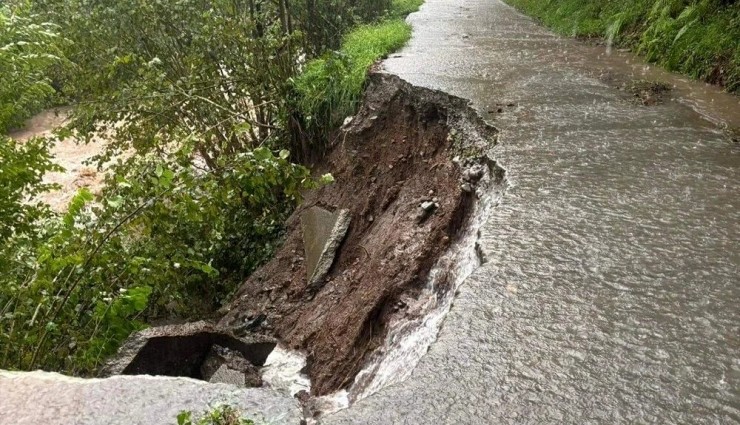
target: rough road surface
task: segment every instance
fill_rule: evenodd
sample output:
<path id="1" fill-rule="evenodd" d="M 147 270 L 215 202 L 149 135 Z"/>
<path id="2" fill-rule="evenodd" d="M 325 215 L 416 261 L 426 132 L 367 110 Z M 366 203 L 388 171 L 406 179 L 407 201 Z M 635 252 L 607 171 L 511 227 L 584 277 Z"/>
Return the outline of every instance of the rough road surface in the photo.
<path id="1" fill-rule="evenodd" d="M 415 84 L 445 91 L 469 99 L 501 131 L 495 153 L 511 184 L 506 197 L 482 229 L 482 247 L 489 260 L 464 283 L 436 341 L 407 381 L 385 389 L 322 421 L 326 423 L 400 424 L 581 423 L 740 423 L 740 200 L 740 146 L 727 141 L 716 122 L 738 126 L 740 110 L 737 99 L 705 86 L 685 81 L 635 63 L 631 56 L 557 37 L 497 0 L 429 0 L 411 19 L 415 30 L 413 40 L 404 51 L 386 62 L 386 69 Z M 629 92 L 614 87 L 620 78 L 662 78 L 674 88 L 662 102 L 634 102 Z"/>
<path id="2" fill-rule="evenodd" d="M 67 377 L 56 373 L 36 372 L 12 372 L 0 371 L 0 425 L 33 425 L 48 424 L 71 425 L 127 425 L 131 424 L 172 425 L 177 424 L 177 415 L 183 411 L 191 411 L 196 418 L 220 405 L 233 406 L 258 423 L 273 423 L 298 424 L 301 419 L 301 412 L 297 400 L 264 389 L 242 388 L 221 384 L 209 384 L 205 382 L 187 378 L 140 376 L 120 376 L 104 379 L 84 379 Z"/>

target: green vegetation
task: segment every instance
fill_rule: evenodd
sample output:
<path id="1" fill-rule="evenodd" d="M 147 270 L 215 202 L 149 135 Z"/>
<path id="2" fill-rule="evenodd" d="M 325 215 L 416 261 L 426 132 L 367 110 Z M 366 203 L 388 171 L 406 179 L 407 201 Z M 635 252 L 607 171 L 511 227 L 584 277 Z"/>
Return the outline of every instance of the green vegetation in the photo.
<path id="1" fill-rule="evenodd" d="M 71 0 L 13 0 L 0 7 L 0 226 L 0 368 L 53 370 L 90 376 L 129 334 L 158 319 L 203 317 L 219 308 L 244 278 L 267 259 L 280 241 L 284 221 L 300 200 L 300 191 L 333 181 L 330 175 L 314 178 L 300 161 L 317 157 L 332 126 L 356 107 L 371 63 L 406 43 L 411 29 L 399 18 L 419 5 L 418 0 L 338 0 L 330 2 L 271 0 L 196 0 L 136 2 Z M 109 172 L 100 194 L 80 189 L 64 213 L 54 213 L 34 197 L 51 188 L 42 182 L 44 173 L 57 169 L 49 152 L 55 139 L 35 139 L 21 144 L 4 135 L 28 117 L 62 98 L 75 105 L 71 125 L 58 131 L 57 137 L 75 136 L 87 141 L 103 136 L 108 148 L 94 162 Z"/>
<path id="2" fill-rule="evenodd" d="M 708 82 L 723 85 L 728 92 L 740 93 L 740 3 L 727 0 L 606 0 L 599 1 L 577 0 L 506 0 L 510 4 L 539 19 L 562 34 L 580 37 L 603 37 L 619 46 L 631 48 L 651 61 L 673 71 L 677 71 Z"/>
<path id="3" fill-rule="evenodd" d="M 254 421 L 242 417 L 239 411 L 230 406 L 224 405 L 203 414 L 199 419 L 194 422 L 192 418 L 192 412 L 186 411 L 180 413 L 177 417 L 177 425 L 254 425 Z"/>
<path id="4" fill-rule="evenodd" d="M 324 132 L 340 124 L 345 117 L 354 113 L 361 96 L 367 72 L 371 65 L 381 58 L 403 46 L 411 34 L 411 27 L 401 19 L 393 19 L 379 24 L 359 27 L 346 36 L 339 51 L 332 52 L 307 64 L 305 71 L 295 80 L 299 100 L 298 105 L 306 124 L 306 128 L 315 140 L 325 140 L 327 136 Z"/>

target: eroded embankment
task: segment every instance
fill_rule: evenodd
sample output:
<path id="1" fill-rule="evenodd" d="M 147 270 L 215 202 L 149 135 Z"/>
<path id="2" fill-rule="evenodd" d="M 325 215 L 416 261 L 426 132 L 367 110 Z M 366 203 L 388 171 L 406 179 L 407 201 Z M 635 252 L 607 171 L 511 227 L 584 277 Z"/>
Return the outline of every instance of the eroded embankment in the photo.
<path id="1" fill-rule="evenodd" d="M 337 182 L 307 195 L 304 203 L 288 220 L 286 241 L 274 258 L 243 284 L 220 324 L 224 326 L 273 335 L 289 347 L 306 352 L 312 395 L 324 395 L 348 387 L 379 346 L 383 344 L 391 323 L 416 320 L 430 312 L 419 307 L 418 299 L 428 287 L 430 272 L 434 269 L 434 289 L 440 298 L 448 295 L 458 276 L 435 267 L 446 253 L 467 235 L 482 191 L 476 186 L 503 186 L 503 172 L 484 152 L 495 143 L 496 130 L 484 124 L 464 100 L 436 91 L 415 87 L 391 75 L 372 73 L 361 111 L 340 132 L 324 163 L 316 171 L 332 173 Z M 347 210 L 351 218 L 349 229 L 326 276 L 310 285 L 307 277 L 301 216 L 315 205 L 331 211 Z"/>

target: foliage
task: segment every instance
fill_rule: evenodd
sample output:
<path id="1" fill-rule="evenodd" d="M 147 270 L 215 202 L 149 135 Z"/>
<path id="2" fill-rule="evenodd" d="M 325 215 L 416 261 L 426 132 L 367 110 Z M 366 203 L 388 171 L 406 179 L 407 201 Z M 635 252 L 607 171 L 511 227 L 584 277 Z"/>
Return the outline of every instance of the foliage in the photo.
<path id="1" fill-rule="evenodd" d="M 35 246 L 35 251 L 26 255 L 26 267 L 0 286 L 0 305 L 1 310 L 0 346 L 14 349 L 0 354 L 2 366 L 23 369 L 41 367 L 89 375 L 132 332 L 143 328 L 145 322 L 157 317 L 188 317 L 213 311 L 245 275 L 266 258 L 273 248 L 277 231 L 299 197 L 300 190 L 314 185 L 305 168 L 289 163 L 287 150 L 275 155 L 265 147 L 219 160 L 220 173 L 204 172 L 181 162 L 175 156 L 164 158 L 150 156 L 138 157 L 129 172 L 115 173 L 98 201 L 85 189 L 73 199 L 66 215 L 43 226 L 44 242 Z"/>
<path id="2" fill-rule="evenodd" d="M 508 0 L 509 3 L 540 19 L 560 32 L 568 35 L 588 37 L 606 37 L 618 45 L 632 48 L 652 62 L 657 63 L 671 70 L 682 72 L 695 78 L 722 85 L 730 92 L 740 93 L 740 3 L 726 0 L 638 0 L 622 1 L 612 0 L 595 2 L 584 0 Z"/>
<path id="3" fill-rule="evenodd" d="M 8 249 L 20 241 L 36 236 L 35 224 L 40 220 L 49 216 L 50 212 L 47 206 L 40 202 L 31 200 L 36 196 L 51 187 L 41 181 L 45 172 L 59 170 L 51 161 L 49 150 L 49 142 L 43 139 L 33 139 L 21 144 L 5 136 L 0 135 L 0 244 L 0 250 Z M 0 258 L 0 273 L 7 273 L 9 265 L 3 262 L 9 257 L 4 256 Z"/>
<path id="4" fill-rule="evenodd" d="M 27 12 L 25 5 L 21 3 L 16 5 L 8 4 L 0 4 L 0 134 L 4 134 L 9 130 L 22 124 L 26 119 L 46 106 L 54 91 L 46 74 L 52 67 L 64 63 L 60 48 L 64 40 L 60 38 L 57 26 L 49 22 L 36 22 Z"/>
<path id="5" fill-rule="evenodd" d="M 304 134 L 303 117 L 295 112 L 296 90 L 294 79 L 306 59 L 336 43 L 349 26 L 386 16 L 388 1 L 352 0 L 314 1 L 200 0 L 120 2 L 109 0 L 34 0 L 34 15 L 23 9 L 27 28 L 51 19 L 74 44 L 35 44 L 41 54 L 64 53 L 75 61 L 76 76 L 42 62 L 27 61 L 34 76 L 27 81 L 43 80 L 44 90 L 33 93 L 39 107 L 53 84 L 77 102 L 72 126 L 58 132 L 58 136 L 105 137 L 109 148 L 97 163 L 108 171 L 104 190 L 96 195 L 83 188 L 72 200 L 66 213 L 57 216 L 29 199 L 46 189 L 41 176 L 53 168 L 48 151 L 50 141 L 37 140 L 21 145 L 2 137 L 0 148 L 0 184 L 3 247 L 0 256 L 0 367 L 15 369 L 48 369 L 89 376 L 132 333 L 158 318 L 188 318 L 213 313 L 247 275 L 269 257 L 280 238 L 284 220 L 300 200 L 300 191 L 330 182 L 330 174 L 314 181 L 306 168 L 290 161 L 297 158 L 305 157 L 316 145 L 295 146 L 296 133 Z M 329 90 L 347 93 L 337 100 L 348 112 L 358 98 L 368 67 L 378 58 L 401 46 L 411 33 L 408 27 L 398 19 L 357 29 L 344 39 L 341 55 L 350 60 L 333 74 L 340 85 Z M 334 124 L 326 114 L 322 120 L 312 114 L 312 128 L 326 128 Z M 335 23 L 330 32 L 316 30 L 315 18 Z M 14 107 L 10 95 L 0 99 L 0 110 Z M 30 107 L 14 117 L 14 123 L 33 111 Z M 6 37 L 13 46 L 21 35 L 16 32 Z M 409 8 L 412 0 L 399 2 Z"/>
<path id="6" fill-rule="evenodd" d="M 239 411 L 232 407 L 227 405 L 223 405 L 205 413 L 195 423 L 192 418 L 192 412 L 188 411 L 181 412 L 177 417 L 177 425 L 253 425 L 254 421 L 242 417 Z"/>
<path id="7" fill-rule="evenodd" d="M 403 46 L 411 36 L 411 27 L 401 19 L 392 19 L 378 24 L 360 26 L 346 35 L 339 51 L 331 52 L 307 64 L 303 73 L 295 79 L 295 88 L 298 94 L 297 108 L 302 115 L 307 131 L 315 139 L 326 139 L 328 129 L 332 129 L 339 125 L 345 117 L 354 114 L 363 90 L 367 72 L 373 63 Z"/>
<path id="8" fill-rule="evenodd" d="M 121 1 L 57 0 L 39 0 L 36 9 L 56 17 L 75 44 L 69 56 L 80 66 L 80 74 L 69 83 L 79 101 L 74 128 L 89 136 L 95 130 L 112 133 L 113 149 L 118 152 L 132 146 L 139 152 L 147 152 L 175 144 L 184 136 L 198 135 L 196 150 L 208 167 L 214 167 L 218 155 L 227 155 L 265 145 L 275 148 L 289 148 L 297 160 L 306 157 L 310 146 L 293 146 L 288 132 L 300 130 L 300 125 L 288 125 L 290 110 L 286 102 L 290 96 L 290 82 L 304 59 L 320 53 L 338 42 L 345 31 L 357 22 L 377 19 L 390 4 L 390 0 L 334 0 L 327 2 L 307 0 L 297 2 L 256 0 L 195 0 L 138 2 L 136 7 Z"/>
<path id="9" fill-rule="evenodd" d="M 424 1 L 422 0 L 392 0 L 391 9 L 390 7 L 389 16 L 393 18 L 404 18 L 408 15 L 412 13 L 417 11 L 422 5 Z"/>

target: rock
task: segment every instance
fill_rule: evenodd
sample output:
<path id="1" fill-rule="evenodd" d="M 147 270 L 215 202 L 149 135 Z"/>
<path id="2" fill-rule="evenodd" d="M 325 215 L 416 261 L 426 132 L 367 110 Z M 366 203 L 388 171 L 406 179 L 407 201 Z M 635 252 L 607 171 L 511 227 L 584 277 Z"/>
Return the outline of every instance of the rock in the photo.
<path id="1" fill-rule="evenodd" d="M 336 214 L 319 207 L 312 207 L 304 212 L 301 218 L 303 233 L 304 246 L 307 261 L 306 266 L 307 277 L 310 287 L 314 286 L 325 277 L 334 261 L 337 251 L 349 228 L 351 217 L 348 210 L 341 210 Z"/>
<path id="2" fill-rule="evenodd" d="M 269 337 L 253 335 L 238 337 L 228 330 L 219 328 L 212 324 L 202 321 L 180 325 L 170 325 L 150 328 L 135 334 L 126 341 L 117 354 L 101 371 L 102 376 L 121 375 L 147 375 L 178 376 L 202 379 L 201 367 L 214 344 L 238 352 L 253 365 L 262 366 L 276 344 L 275 340 Z"/>
<path id="3" fill-rule="evenodd" d="M 177 415 L 183 411 L 191 411 L 196 417 L 216 406 L 225 404 L 232 406 L 257 423 L 272 423 L 297 424 L 303 415 L 298 400 L 266 388 L 238 388 L 230 385 L 209 383 L 181 377 L 118 376 L 102 379 L 85 379 L 69 377 L 57 373 L 37 372 L 14 372 L 0 371 L 0 423 L 18 425 L 59 424 L 91 425 L 114 424 L 160 425 L 177 423 Z"/>
<path id="4" fill-rule="evenodd" d="M 484 174 L 484 170 L 482 166 L 478 165 L 474 165 L 463 172 L 463 181 L 470 182 L 474 183 L 478 181 L 482 178 Z"/>
<path id="5" fill-rule="evenodd" d="M 473 191 L 473 188 L 471 184 L 466 182 L 461 185 L 461 190 L 463 190 L 465 192 L 469 193 Z"/>
<path id="6" fill-rule="evenodd" d="M 201 366 L 201 371 L 202 379 L 212 383 L 225 383 L 243 387 L 258 387 L 262 386 L 262 379 L 258 368 L 245 359 L 239 352 L 217 345 L 213 345 L 205 360 Z"/>
<path id="7" fill-rule="evenodd" d="M 428 212 L 433 211 L 435 208 L 435 202 L 430 201 L 426 201 L 421 204 L 421 208 L 425 211 Z"/>
<path id="8" fill-rule="evenodd" d="M 438 207 L 439 209 L 439 204 L 435 202 L 429 201 L 423 201 L 420 206 L 420 210 L 415 219 L 416 219 L 417 224 L 424 222 L 427 218 L 431 216 Z"/>
<path id="9" fill-rule="evenodd" d="M 464 39 L 469 39 L 470 37 L 470 35 L 465 33 L 460 36 Z"/>

